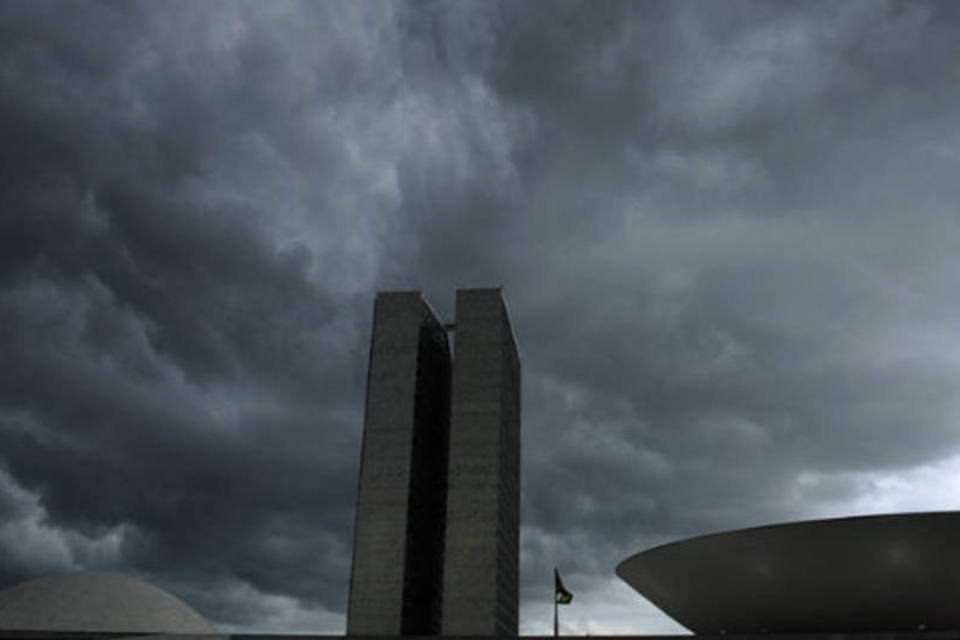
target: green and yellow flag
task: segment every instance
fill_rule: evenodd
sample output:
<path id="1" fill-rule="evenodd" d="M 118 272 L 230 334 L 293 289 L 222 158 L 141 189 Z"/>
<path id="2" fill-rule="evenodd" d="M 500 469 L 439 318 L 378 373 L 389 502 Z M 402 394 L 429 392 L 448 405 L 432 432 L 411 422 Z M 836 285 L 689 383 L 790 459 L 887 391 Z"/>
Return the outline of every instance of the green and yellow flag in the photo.
<path id="1" fill-rule="evenodd" d="M 567 590 L 564 586 L 557 569 L 555 569 L 555 599 L 557 604 L 570 604 L 573 598 L 573 594 Z"/>

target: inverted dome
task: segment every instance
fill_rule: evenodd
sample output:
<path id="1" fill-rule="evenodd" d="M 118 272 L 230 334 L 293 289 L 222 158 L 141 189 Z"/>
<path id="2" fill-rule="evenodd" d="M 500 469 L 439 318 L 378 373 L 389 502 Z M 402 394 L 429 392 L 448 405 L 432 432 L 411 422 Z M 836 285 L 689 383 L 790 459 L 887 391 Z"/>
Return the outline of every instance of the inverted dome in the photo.
<path id="1" fill-rule="evenodd" d="M 181 600 L 161 589 L 138 579 L 123 574 L 83 572 L 34 579 L 0 592 L 0 630 L 137 632 L 156 633 L 212 634 L 216 631 L 195 611 Z"/>
<path id="2" fill-rule="evenodd" d="M 957 605 L 960 581 L 960 511 L 895 514 L 797 522 L 738 530 L 693 538 L 656 547 L 627 558 L 617 566 L 617 574 L 643 596 L 687 628 L 699 634 L 780 632 L 789 633 L 933 630 L 960 630 L 960 609 Z"/>

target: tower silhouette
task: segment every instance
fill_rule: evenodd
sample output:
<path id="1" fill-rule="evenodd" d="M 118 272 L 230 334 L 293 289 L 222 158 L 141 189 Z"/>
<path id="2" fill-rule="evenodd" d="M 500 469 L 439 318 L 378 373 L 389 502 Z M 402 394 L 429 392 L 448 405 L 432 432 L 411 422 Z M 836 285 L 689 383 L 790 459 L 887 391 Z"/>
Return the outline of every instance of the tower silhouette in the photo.
<path id="1" fill-rule="evenodd" d="M 499 288 L 457 290 L 455 324 L 445 326 L 420 292 L 384 292 L 376 297 L 370 353 L 347 633 L 353 635 L 518 635 L 520 363 L 514 335 Z M 446 333 L 454 330 L 453 349 Z"/>

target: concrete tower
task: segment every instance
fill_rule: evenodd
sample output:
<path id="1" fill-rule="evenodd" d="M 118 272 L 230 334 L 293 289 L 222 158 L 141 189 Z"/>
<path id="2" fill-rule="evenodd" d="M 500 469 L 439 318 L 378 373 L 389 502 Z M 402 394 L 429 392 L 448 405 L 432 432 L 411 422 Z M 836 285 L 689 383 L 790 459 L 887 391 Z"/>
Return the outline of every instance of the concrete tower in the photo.
<path id="1" fill-rule="evenodd" d="M 456 349 L 452 380 L 447 514 L 443 598 L 442 634 L 447 635 L 518 635 L 518 590 L 520 419 L 520 364 L 512 329 L 500 289 L 458 290 L 456 304 Z"/>
<path id="2" fill-rule="evenodd" d="M 449 414 L 450 352 L 444 326 L 419 292 L 380 293 L 376 298 L 369 361 L 361 466 L 356 516 L 354 553 L 350 587 L 347 628 L 348 635 L 429 635 L 439 633 L 440 617 Z"/>
<path id="3" fill-rule="evenodd" d="M 376 298 L 370 354 L 365 420 L 347 629 L 349 635 L 517 635 L 518 591 L 520 371 L 516 344 L 499 288 L 457 291 L 455 353 L 452 365 L 446 330 L 420 292 L 381 293 Z"/>

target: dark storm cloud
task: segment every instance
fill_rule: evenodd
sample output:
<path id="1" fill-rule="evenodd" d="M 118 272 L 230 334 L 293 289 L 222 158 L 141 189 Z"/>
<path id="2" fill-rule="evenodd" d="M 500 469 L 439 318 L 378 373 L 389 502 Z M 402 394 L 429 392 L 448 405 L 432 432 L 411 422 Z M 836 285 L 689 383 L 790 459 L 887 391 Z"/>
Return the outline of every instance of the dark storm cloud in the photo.
<path id="1" fill-rule="evenodd" d="M 527 575 L 541 576 L 527 595 L 546 593 L 550 564 L 559 561 L 588 578 L 646 545 L 686 535 L 819 513 L 821 504 L 854 506 L 864 486 L 842 472 L 903 469 L 957 454 L 953 272 L 947 257 L 955 244 L 956 163 L 934 138 L 954 139 L 955 73 L 940 62 L 955 55 L 956 23 L 936 5 L 866 3 L 722 6 L 682 3 L 627 12 L 577 37 L 575 30 L 592 22 L 536 24 L 522 39 L 523 50 L 555 52 L 526 85 L 508 63 L 496 81 L 536 111 L 539 134 L 525 152 L 528 212 L 515 227 L 517 276 L 511 282 L 527 369 Z M 560 552 L 544 540 L 566 539 Z M 829 498 L 815 492 L 834 483 Z"/>
<path id="2" fill-rule="evenodd" d="M 948 257 L 955 245 L 956 160 L 939 141 L 955 139 L 956 72 L 943 62 L 956 56 L 956 21 L 945 5 L 880 3 L 709 4 L 705 3 L 569 5 L 540 9 L 508 3 L 500 8 L 497 45 L 489 52 L 486 79 L 519 128 L 510 152 L 518 192 L 499 191 L 500 217 L 492 220 L 489 200 L 460 205 L 477 213 L 456 220 L 435 247 L 423 245 L 420 260 L 444 276 L 424 266 L 417 275 L 438 293 L 481 272 L 506 285 L 525 361 L 525 597 L 529 629 L 546 630 L 550 567 L 558 563 L 587 583 L 645 545 L 696 533 L 861 507 L 857 499 L 873 487 L 865 473 L 894 473 L 954 456 L 957 450 L 954 273 Z"/>
<path id="3" fill-rule="evenodd" d="M 367 277 L 364 263 L 376 242 L 349 208 L 367 196 L 336 178 L 349 137 L 321 117 L 357 77 L 357 58 L 328 37 L 311 49 L 291 49 L 286 28 L 298 29 L 300 9 L 291 5 L 262 10 L 252 5 L 47 5 L 4 3 L 3 184 L 2 372 L 0 382 L 6 524 L 4 584 L 50 570 L 109 568 L 141 572 L 188 595 L 215 621 L 230 625 L 336 626 L 344 605 L 361 400 L 368 295 L 357 296 Z M 319 36 L 330 18 L 368 20 L 345 9 L 340 17 L 309 13 Z"/>
<path id="4" fill-rule="evenodd" d="M 958 15 L 949 3 L 870 2 L 472 3 L 0 3 L 0 352 L 0 552 L 3 584 L 57 570 L 107 568 L 137 572 L 173 589 L 226 629 L 341 631 L 346 597 L 370 307 L 376 289 L 422 288 L 444 317 L 451 317 L 454 288 L 504 284 L 524 364 L 523 630 L 547 631 L 550 569 L 558 564 L 577 598 L 565 612 L 571 631 L 666 629 L 612 575 L 613 564 L 644 546 L 710 530 L 855 509 L 955 506 L 947 492 L 924 498 L 915 489 L 952 470 L 958 450 L 957 225 Z"/>

